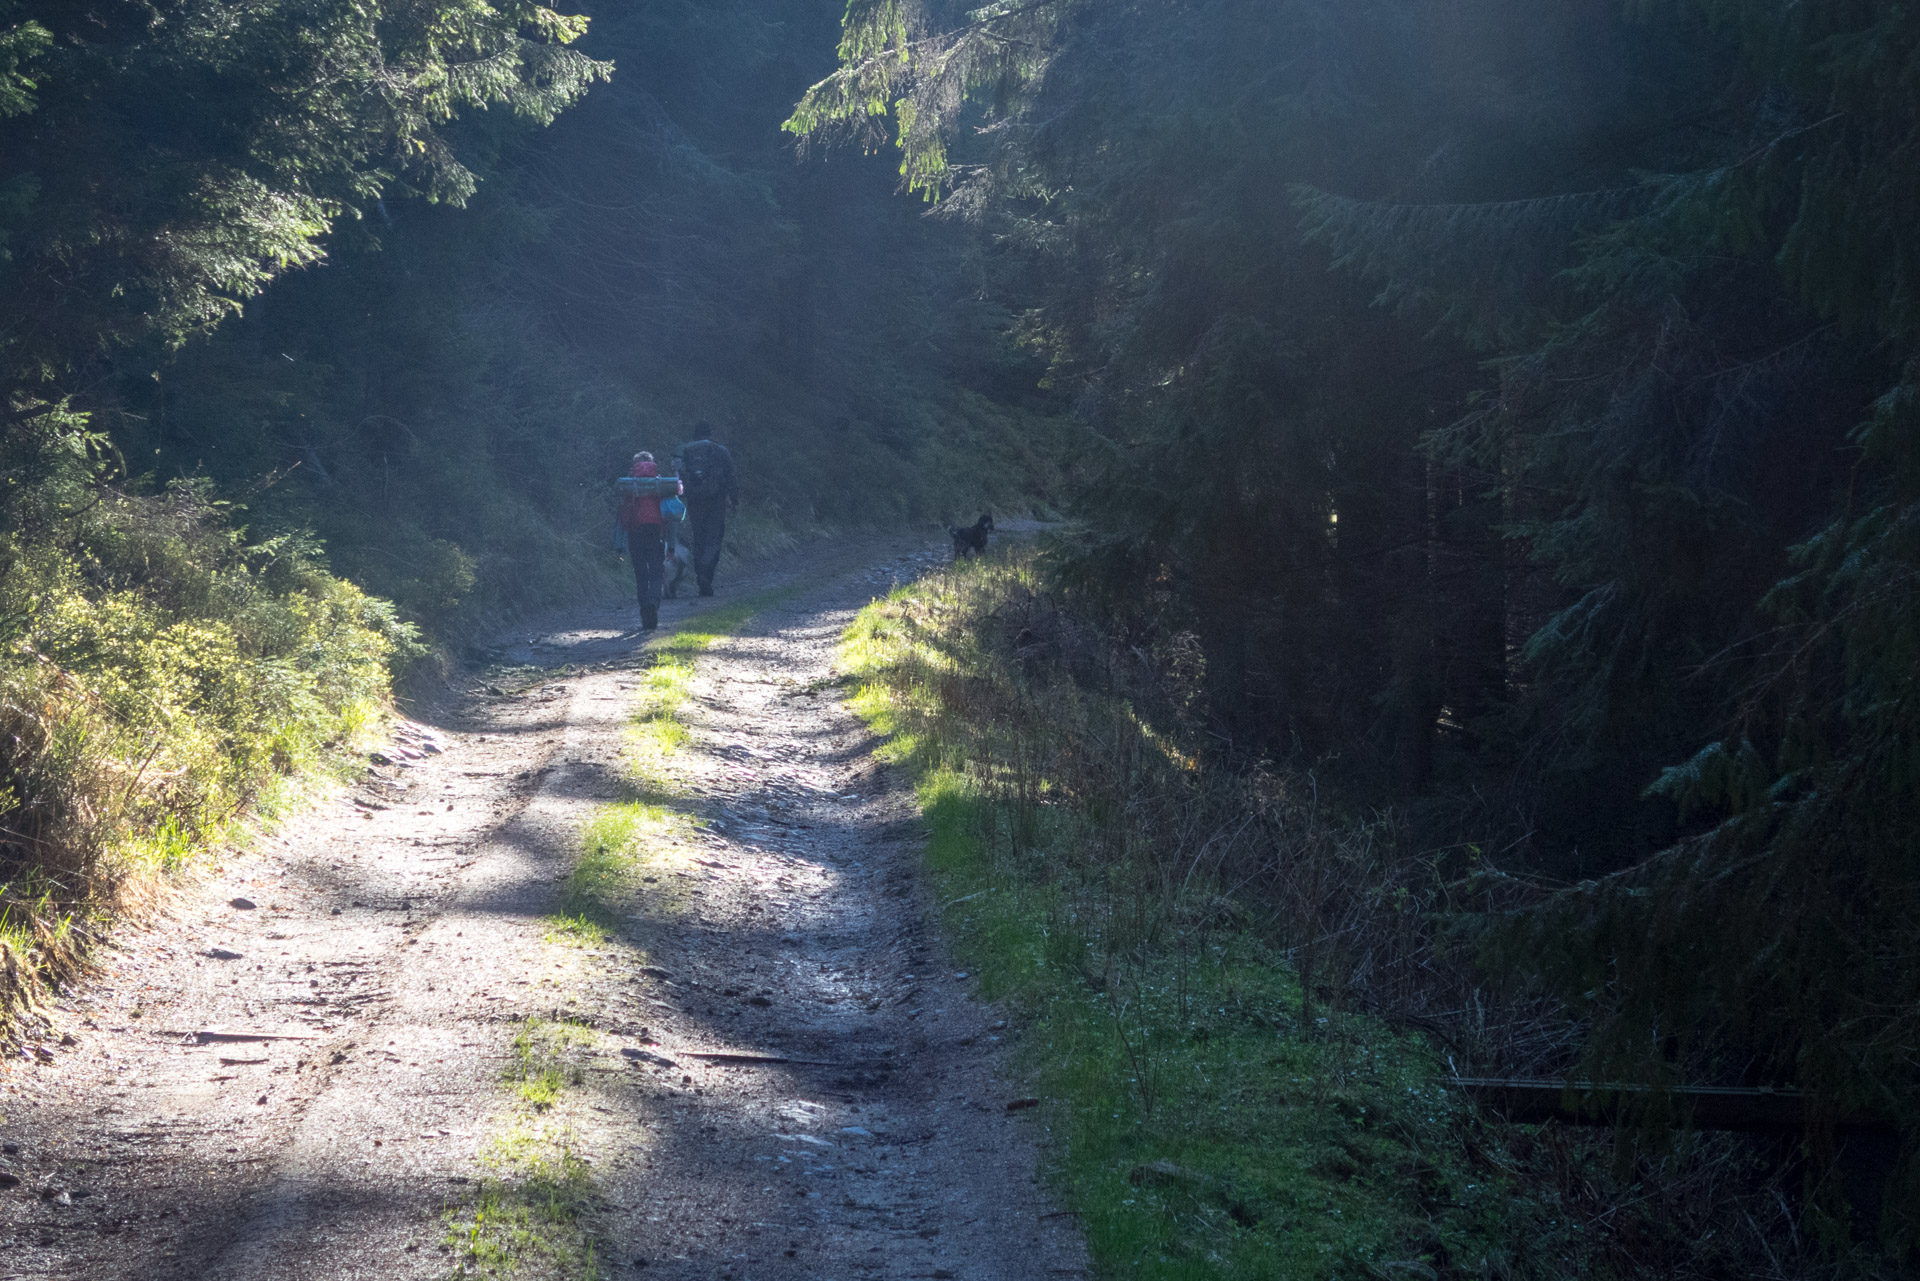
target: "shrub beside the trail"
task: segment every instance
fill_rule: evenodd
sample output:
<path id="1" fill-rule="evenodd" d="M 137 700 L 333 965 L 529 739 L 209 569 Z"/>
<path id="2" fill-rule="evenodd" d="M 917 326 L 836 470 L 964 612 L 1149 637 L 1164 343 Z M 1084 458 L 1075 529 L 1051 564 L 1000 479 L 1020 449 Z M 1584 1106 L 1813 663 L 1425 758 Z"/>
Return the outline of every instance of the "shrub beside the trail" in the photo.
<path id="1" fill-rule="evenodd" d="M 387 604 L 319 568 L 313 547 L 286 538 L 251 544 L 201 485 L 180 482 L 158 497 L 140 497 L 89 487 L 74 468 L 55 466 L 39 488 L 40 502 L 14 504 L 16 521 L 0 538 L 0 951 L 0 967 L 27 974 L 11 1001 L 0 992 L 0 1030 L 27 989 L 76 965 L 82 945 L 154 874 L 171 870 L 243 812 L 269 798 L 280 781 L 353 736 L 387 702 L 391 664 L 418 651 L 416 637 Z"/>

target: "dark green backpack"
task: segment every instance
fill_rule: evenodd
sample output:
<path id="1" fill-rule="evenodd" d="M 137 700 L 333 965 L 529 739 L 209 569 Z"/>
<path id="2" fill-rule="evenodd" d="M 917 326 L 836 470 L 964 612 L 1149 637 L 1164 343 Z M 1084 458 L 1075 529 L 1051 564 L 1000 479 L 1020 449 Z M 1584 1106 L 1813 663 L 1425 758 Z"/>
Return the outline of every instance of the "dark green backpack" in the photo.
<path id="1" fill-rule="evenodd" d="M 680 462 L 679 473 L 687 496 L 695 499 L 718 497 L 727 492 L 731 467 L 730 460 L 724 448 L 709 440 L 700 440 L 684 445 L 678 455 Z"/>

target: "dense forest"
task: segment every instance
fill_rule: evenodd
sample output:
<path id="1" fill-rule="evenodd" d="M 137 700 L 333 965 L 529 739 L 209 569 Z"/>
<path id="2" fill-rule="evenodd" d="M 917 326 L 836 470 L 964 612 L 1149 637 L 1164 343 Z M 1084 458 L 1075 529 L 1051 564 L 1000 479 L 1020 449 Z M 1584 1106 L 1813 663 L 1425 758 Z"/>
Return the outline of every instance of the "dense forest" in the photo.
<path id="1" fill-rule="evenodd" d="M 1040 3 L 957 10 L 882 0 L 850 6 L 839 73 L 811 89 L 790 125 L 811 140 L 898 146 L 904 181 L 1019 261 L 1018 327 L 1101 444 L 1074 479 L 1084 524 L 1059 571 L 1161 660 L 1159 717 L 1197 716 L 1218 756 L 1307 766 L 1355 812 L 1394 806 L 1402 842 L 1457 886 L 1490 881 L 1478 946 L 1489 967 L 1560 1002 L 1581 1029 L 1578 1064 L 1602 1078 L 1809 1088 L 1826 1113 L 1916 1118 L 1916 796 L 1913 256 L 1916 22 L 1904 6 L 1749 3 Z M 1911 1144 L 1885 1239 L 1912 1250 Z"/>
<path id="2" fill-rule="evenodd" d="M 1077 651 L 1037 624 L 1007 651 L 1026 661 L 1052 644 L 1070 682 L 1115 692 L 1223 777 L 1299 777 L 1349 822 L 1388 824 L 1376 898 L 1432 906 L 1416 967 L 1438 956 L 1543 1040 L 1479 1033 L 1481 1070 L 1808 1091 L 1807 1182 L 1836 1256 L 1891 1276 L 1920 1256 L 1920 690 L 1920 15 L 1892 0 L 1015 0 L 978 7 L 935 0 L 657 0 L 564 16 L 536 5 L 12 1 L 0 9 L 0 525 L 0 939 L 55 974 L 136 867 L 170 866 L 375 712 L 394 679 L 427 680 L 499 619 L 608 590 L 616 575 L 602 483 L 635 448 L 669 449 L 705 422 L 736 450 L 748 503 L 734 545 L 751 556 L 833 529 L 971 517 L 981 504 L 1059 520 L 1042 557 L 1048 602 L 1104 638 Z M 1868 1223 L 1833 1182 L 1841 1119 L 1862 1115 L 1901 1137 Z M 1446 1003 L 1431 992 L 1394 1007 L 1416 1025 Z"/>

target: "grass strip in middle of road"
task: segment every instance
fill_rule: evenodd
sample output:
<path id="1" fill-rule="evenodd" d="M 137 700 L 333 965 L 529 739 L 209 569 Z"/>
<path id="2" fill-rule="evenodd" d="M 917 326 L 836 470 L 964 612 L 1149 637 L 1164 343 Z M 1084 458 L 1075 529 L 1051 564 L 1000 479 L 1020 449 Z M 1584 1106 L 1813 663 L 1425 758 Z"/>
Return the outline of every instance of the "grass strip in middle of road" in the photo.
<path id="1" fill-rule="evenodd" d="M 657 801 L 672 799 L 677 793 L 666 772 L 666 760 L 685 743 L 688 731 L 681 714 L 693 676 L 693 659 L 755 615 L 798 594 L 803 585 L 790 585 L 758 592 L 691 617 L 684 626 L 647 644 L 646 651 L 651 660 L 645 671 L 628 734 L 628 769 L 643 799 Z"/>
<path id="2" fill-rule="evenodd" d="M 503 1080 L 517 1096 L 504 1126 L 486 1143 L 481 1160 L 488 1169 L 473 1200 L 446 1212 L 444 1243 L 455 1257 L 455 1276 L 511 1277 L 528 1261 L 539 1260 L 568 1281 L 598 1281 L 600 1250 L 587 1220 L 595 1189 L 589 1163 L 579 1151 L 578 1133 L 564 1115 L 568 1094 L 585 1084 L 581 1057 L 597 1038 L 590 1028 L 566 1020 L 531 1018 L 518 1025 Z M 687 739 L 681 715 L 696 656 L 759 612 L 796 594 L 799 585 L 759 592 L 693 617 L 688 626 L 653 642 L 630 728 L 629 780 L 636 796 L 599 807 L 580 829 L 581 854 L 562 886 L 557 911 L 549 917 L 545 941 L 600 947 L 632 944 L 623 938 L 620 902 L 628 894 L 642 845 L 686 827 L 688 820 L 663 801 L 674 795 L 664 774 L 665 759 Z"/>
<path id="3" fill-rule="evenodd" d="M 572 1095 L 586 1086 L 584 1062 L 600 1036 L 584 1023 L 562 1018 L 529 1018 L 518 1024 L 502 1081 L 516 1096 L 504 1123 L 482 1149 L 486 1172 L 473 1199 L 446 1211 L 444 1243 L 455 1258 L 455 1276 L 513 1277 L 528 1262 L 538 1261 L 567 1281 L 599 1281 L 600 1248 L 589 1221 L 596 1186 L 570 1111 L 576 1110 Z M 625 932 L 624 902 L 633 891 L 642 848 L 685 831 L 691 821 L 670 803 L 681 795 L 664 773 L 666 761 L 688 738 L 682 713 L 693 674 L 693 659 L 756 615 L 794 596 L 807 585 L 796 584 L 755 593 L 690 618 L 685 626 L 648 644 L 638 698 L 628 728 L 628 798 L 597 807 L 580 829 L 581 854 L 561 887 L 557 910 L 547 918 L 546 943 L 625 948 L 632 965 L 647 959 Z"/>
<path id="4" fill-rule="evenodd" d="M 624 801 L 600 807 L 580 829 L 581 854 L 563 884 L 557 912 L 548 917 L 547 942 L 565 941 L 595 947 L 607 944 L 620 935 L 623 919 L 617 902 L 626 897 L 637 862 L 637 852 L 650 837 L 656 841 L 686 829 L 687 820 L 669 807 L 645 801 Z"/>
<path id="5" fill-rule="evenodd" d="M 681 714 L 692 678 L 694 657 L 765 609 L 791 598 L 803 588 L 792 585 L 756 593 L 693 617 L 685 627 L 648 645 L 649 659 L 629 726 L 627 764 L 634 797 L 598 808 L 581 829 L 581 855 L 563 885 L 558 912 L 549 918 L 548 941 L 570 941 L 591 946 L 603 945 L 619 936 L 623 915 L 615 904 L 628 894 L 643 846 L 685 831 L 690 821 L 669 804 L 681 794 L 665 772 L 666 760 L 685 742 L 688 732 Z"/>
<path id="6" fill-rule="evenodd" d="M 584 1056 L 597 1038 L 593 1030 L 572 1021 L 530 1017 L 519 1024 L 502 1079 L 518 1097 L 506 1126 L 491 1137 L 481 1152 L 484 1173 L 472 1202 L 445 1211 L 443 1243 L 454 1256 L 453 1277 L 509 1278 L 528 1260 L 540 1259 L 563 1281 L 600 1281 L 600 1247 L 587 1221 L 595 1190 L 588 1163 L 580 1154 L 577 1131 L 569 1118 L 552 1115 L 566 1092 L 585 1084 Z"/>

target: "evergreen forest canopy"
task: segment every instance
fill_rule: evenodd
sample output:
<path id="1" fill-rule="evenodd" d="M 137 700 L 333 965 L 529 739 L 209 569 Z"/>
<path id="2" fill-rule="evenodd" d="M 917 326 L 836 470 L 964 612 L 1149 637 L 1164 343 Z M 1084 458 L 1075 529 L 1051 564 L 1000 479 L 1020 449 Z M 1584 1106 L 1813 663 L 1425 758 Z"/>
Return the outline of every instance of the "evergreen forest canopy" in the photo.
<path id="1" fill-rule="evenodd" d="M 1478 934 L 1484 963 L 1563 1002 L 1586 1030 L 1581 1069 L 1606 1079 L 1808 1087 L 1826 1111 L 1897 1117 L 1906 1165 L 1885 1239 L 1902 1252 L 1916 1246 L 1920 925 L 1920 595 L 1920 219 L 1920 15 L 1896 2 L 1803 5 L 1779 0 L 1181 0 L 1062 0 L 957 7 L 928 0 L 851 0 L 836 73 L 811 88 L 787 126 L 811 144 L 896 148 L 902 182 L 1017 264 L 1001 297 L 1100 446 L 1077 477 L 1086 530 L 1062 570 L 1147 643 L 1191 636 L 1204 662 L 1166 645 L 1166 687 L 1199 666 L 1192 694 L 1219 754 L 1310 767 L 1354 808 L 1395 805 L 1406 845 L 1506 906 Z"/>
<path id="2" fill-rule="evenodd" d="M 1008 0 L 983 7 L 911 0 L 661 0 L 563 15 L 534 4 L 0 0 L 0 721 L 0 933 L 111 898 L 115 851 L 165 863 L 370 712 L 390 672 L 508 612 L 573 600 L 610 575 L 600 483 L 635 447 L 672 448 L 703 418 L 740 454 L 750 549 L 817 527 L 972 516 L 975 503 L 1063 505 L 1075 519 L 1052 553 L 1062 591 L 1158 665 L 1157 720 L 1226 770 L 1303 769 L 1353 816 L 1390 811 L 1399 844 L 1499 908 L 1469 922 L 1479 964 L 1579 1023 L 1581 1060 L 1528 1066 L 1653 1081 L 1806 1087 L 1823 1114 L 1891 1117 L 1905 1139 L 1880 1243 L 1893 1257 L 1917 1249 L 1920 1005 L 1920 278 L 1920 13 L 1884 0 Z"/>

